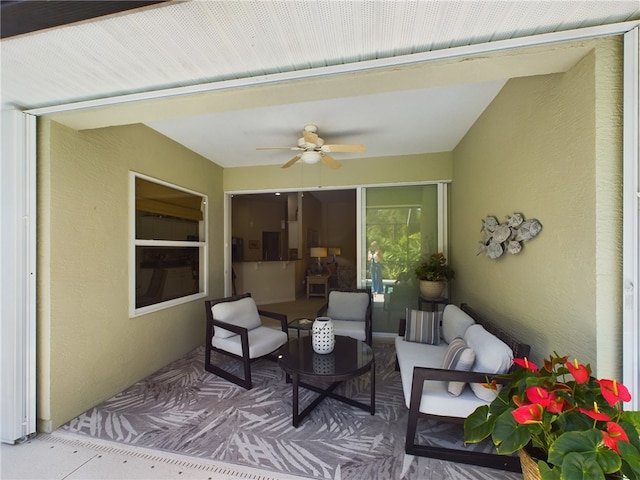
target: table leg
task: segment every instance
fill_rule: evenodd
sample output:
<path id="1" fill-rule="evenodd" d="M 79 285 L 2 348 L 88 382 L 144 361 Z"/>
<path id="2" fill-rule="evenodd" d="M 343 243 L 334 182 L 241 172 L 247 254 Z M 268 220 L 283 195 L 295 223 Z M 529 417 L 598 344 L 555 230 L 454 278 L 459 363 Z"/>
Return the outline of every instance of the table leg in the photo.
<path id="1" fill-rule="evenodd" d="M 299 422 L 299 417 L 298 413 L 299 405 L 299 399 L 298 395 L 299 391 L 299 374 L 292 374 L 292 389 L 293 387 L 292 396 L 292 406 L 293 412 L 292 416 L 293 422 L 293 426 L 297 429 Z"/>
<path id="2" fill-rule="evenodd" d="M 371 382 L 370 401 L 371 409 L 370 411 L 371 415 L 375 415 L 375 362 L 372 362 L 371 367 Z"/>

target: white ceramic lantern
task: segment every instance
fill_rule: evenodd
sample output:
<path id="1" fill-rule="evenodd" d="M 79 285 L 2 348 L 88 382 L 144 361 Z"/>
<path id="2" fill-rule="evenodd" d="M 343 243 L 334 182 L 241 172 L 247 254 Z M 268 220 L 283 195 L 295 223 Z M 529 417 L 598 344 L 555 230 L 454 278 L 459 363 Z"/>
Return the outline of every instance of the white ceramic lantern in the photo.
<path id="1" fill-rule="evenodd" d="M 327 354 L 332 352 L 335 346 L 335 338 L 333 322 L 330 317 L 317 317 L 314 322 L 312 328 L 312 346 L 314 351 L 319 354 Z"/>

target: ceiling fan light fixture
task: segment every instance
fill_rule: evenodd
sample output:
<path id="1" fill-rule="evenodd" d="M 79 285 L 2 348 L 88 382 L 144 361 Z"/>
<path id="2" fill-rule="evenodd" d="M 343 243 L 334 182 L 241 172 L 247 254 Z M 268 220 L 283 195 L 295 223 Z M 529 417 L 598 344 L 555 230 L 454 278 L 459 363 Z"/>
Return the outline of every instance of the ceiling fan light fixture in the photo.
<path id="1" fill-rule="evenodd" d="M 316 151 L 305 151 L 304 153 L 303 151 L 301 158 L 304 163 L 309 164 L 313 164 L 318 163 L 321 159 L 321 153 Z"/>

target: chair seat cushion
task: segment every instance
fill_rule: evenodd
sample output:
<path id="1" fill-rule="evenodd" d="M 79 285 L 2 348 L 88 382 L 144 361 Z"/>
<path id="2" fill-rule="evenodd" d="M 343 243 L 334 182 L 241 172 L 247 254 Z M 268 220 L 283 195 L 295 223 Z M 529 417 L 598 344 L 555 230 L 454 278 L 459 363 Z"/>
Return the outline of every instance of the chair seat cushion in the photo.
<path id="1" fill-rule="evenodd" d="M 337 335 L 347 336 L 362 341 L 366 341 L 365 321 L 341 320 L 331 319 L 334 326 L 334 333 Z"/>
<path id="2" fill-rule="evenodd" d="M 448 390 L 448 381 L 424 381 L 424 386 L 419 411 L 426 414 L 452 417 L 465 418 L 473 412 L 479 405 L 485 405 L 489 403 L 477 397 L 467 384 L 458 397 L 452 402 L 452 397 Z M 414 366 L 433 368 L 441 368 L 444 357 L 448 349 L 448 345 L 444 343 L 428 347 L 428 354 L 425 354 L 425 345 L 413 342 L 406 342 L 403 337 L 396 337 L 396 351 L 400 353 L 397 357 L 399 363 L 403 390 L 406 405 L 409 409 Z"/>
<path id="3" fill-rule="evenodd" d="M 251 330 L 261 326 L 261 320 L 258 313 L 257 307 L 253 298 L 246 297 L 239 300 L 226 302 L 221 302 L 211 306 L 212 314 L 214 319 L 246 328 Z M 216 326 L 213 335 L 217 338 L 227 338 L 236 335 L 235 333 Z"/>
<path id="4" fill-rule="evenodd" d="M 249 359 L 262 357 L 276 350 L 288 341 L 288 336 L 285 332 L 268 327 L 260 326 L 248 331 L 249 347 Z M 222 338 L 214 336 L 211 342 L 213 347 L 229 352 L 238 356 L 242 356 L 241 335 L 235 335 L 231 337 Z"/>

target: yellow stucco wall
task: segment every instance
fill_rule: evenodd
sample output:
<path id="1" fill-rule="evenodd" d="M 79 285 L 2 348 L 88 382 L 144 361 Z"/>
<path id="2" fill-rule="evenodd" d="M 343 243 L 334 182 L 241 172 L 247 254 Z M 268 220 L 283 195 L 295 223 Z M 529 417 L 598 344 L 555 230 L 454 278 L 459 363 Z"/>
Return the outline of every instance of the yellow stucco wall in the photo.
<path id="1" fill-rule="evenodd" d="M 204 336 L 204 309 L 202 300 L 192 302 L 134 318 L 129 318 L 129 171 L 136 171 L 205 194 L 209 196 L 209 240 L 216 250 L 222 251 L 222 169 L 211 162 L 141 125 L 78 132 L 42 119 L 40 126 L 38 177 L 39 190 L 38 313 L 38 408 L 39 430 L 50 431 L 201 344 Z M 210 255 L 210 291 L 212 295 L 222 296 L 222 256 Z"/>
<path id="2" fill-rule="evenodd" d="M 620 255 L 621 129 L 620 125 L 621 43 L 619 39 L 605 39 L 567 73 L 510 80 L 454 151 L 451 214 L 451 258 L 458 273 L 454 289 L 456 302 L 468 302 L 500 323 L 533 346 L 532 358 L 539 361 L 555 350 L 591 364 L 599 375 L 621 377 L 620 335 L 620 300 L 613 292 L 619 291 Z M 477 254 L 482 219 L 491 214 L 501 222 L 515 211 L 540 220 L 544 230 L 516 255 L 506 254 L 495 260 Z M 604 94 L 601 82 L 610 89 Z"/>

